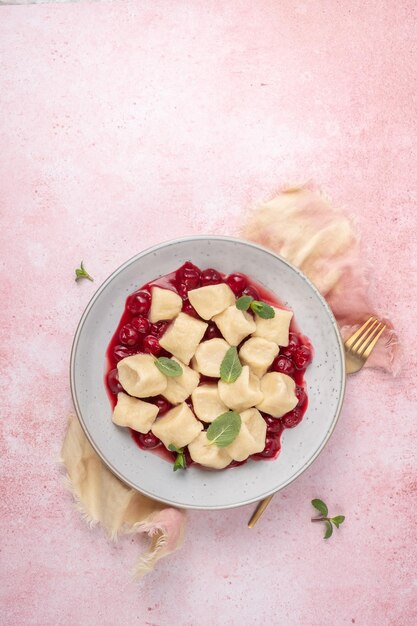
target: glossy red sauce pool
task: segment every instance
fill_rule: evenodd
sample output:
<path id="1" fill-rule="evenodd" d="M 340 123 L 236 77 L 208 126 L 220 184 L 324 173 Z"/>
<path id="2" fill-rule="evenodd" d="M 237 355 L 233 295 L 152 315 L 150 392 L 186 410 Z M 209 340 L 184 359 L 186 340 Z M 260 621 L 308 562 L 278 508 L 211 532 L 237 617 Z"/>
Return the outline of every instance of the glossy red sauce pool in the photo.
<path id="1" fill-rule="evenodd" d="M 117 328 L 109 344 L 106 354 L 105 384 L 113 409 L 117 401 L 117 393 L 123 390 L 117 378 L 117 363 L 125 357 L 140 353 L 150 353 L 160 356 L 172 356 L 160 348 L 158 340 L 169 326 L 169 322 L 150 323 L 148 316 L 151 303 L 151 287 L 156 286 L 168 288 L 177 292 L 183 300 L 183 312 L 200 319 L 188 300 L 188 291 L 199 287 L 226 282 L 237 296 L 248 295 L 280 308 L 286 309 L 274 295 L 244 274 L 236 273 L 225 275 L 212 268 L 201 270 L 189 262 L 187 262 L 176 271 L 149 282 L 127 297 L 124 310 Z M 277 457 L 281 448 L 281 435 L 285 428 L 293 428 L 300 423 L 307 409 L 308 400 L 304 379 L 304 373 L 312 358 L 312 348 L 310 342 L 299 331 L 293 316 L 290 328 L 289 346 L 280 348 L 280 352 L 268 370 L 285 373 L 295 381 L 298 404 L 293 410 L 278 419 L 262 413 L 263 417 L 267 424 L 266 446 L 262 452 L 248 457 L 256 460 L 273 459 Z M 176 455 L 167 450 L 153 433 L 143 434 L 131 431 L 134 440 L 140 448 L 154 451 L 171 462 Z M 160 416 L 166 413 L 172 406 L 164 397 L 159 396 L 143 399 L 158 406 Z M 204 337 L 205 340 L 222 336 L 215 324 L 210 322 Z M 194 464 L 186 447 L 185 451 L 187 466 Z M 200 383 L 218 381 L 201 375 Z M 227 468 L 245 464 L 233 461 Z M 192 409 L 191 398 L 188 402 Z"/>

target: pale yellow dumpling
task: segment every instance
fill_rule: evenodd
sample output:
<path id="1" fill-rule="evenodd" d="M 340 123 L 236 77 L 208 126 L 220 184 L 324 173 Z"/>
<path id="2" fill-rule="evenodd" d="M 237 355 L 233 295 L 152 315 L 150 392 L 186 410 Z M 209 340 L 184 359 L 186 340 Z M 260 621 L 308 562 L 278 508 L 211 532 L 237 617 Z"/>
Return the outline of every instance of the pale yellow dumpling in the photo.
<path id="1" fill-rule="evenodd" d="M 188 365 L 196 350 L 198 345 L 203 337 L 208 325 L 205 323 L 181 312 L 171 324 L 163 336 L 159 340 L 160 346 L 172 354 L 185 364 Z"/>
<path id="2" fill-rule="evenodd" d="M 219 338 L 215 338 L 200 343 L 193 358 L 192 365 L 197 371 L 206 376 L 220 378 L 220 367 L 226 353 L 230 346 L 224 339 Z"/>
<path id="3" fill-rule="evenodd" d="M 202 423 L 196 419 L 193 413 L 186 403 L 182 403 L 169 411 L 162 417 L 155 422 L 152 427 L 153 434 L 160 439 L 167 449 L 170 444 L 174 444 L 177 447 L 182 447 L 187 445 L 196 438 L 199 433 L 203 428 Z"/>
<path id="4" fill-rule="evenodd" d="M 172 320 L 178 315 L 182 308 L 183 302 L 180 296 L 176 293 L 168 289 L 162 289 L 158 287 L 152 287 L 151 289 L 152 297 L 151 306 L 149 314 L 149 319 L 152 324 L 162 320 Z"/>
<path id="5" fill-rule="evenodd" d="M 236 346 L 241 343 L 241 341 L 256 330 L 256 325 L 254 319 L 249 313 L 237 309 L 235 305 L 229 307 L 224 311 L 218 315 L 214 316 L 213 320 L 219 329 L 225 340 L 232 346 Z"/>
<path id="6" fill-rule="evenodd" d="M 173 360 L 181 366 L 183 372 L 181 376 L 175 377 L 167 377 L 167 386 L 162 395 L 172 404 L 177 404 L 185 401 L 189 397 L 199 384 L 200 377 L 198 373 L 174 357 Z"/>
<path id="7" fill-rule="evenodd" d="M 114 409 L 112 421 L 119 426 L 129 427 L 138 432 L 143 433 L 148 433 L 152 426 L 155 420 L 159 410 L 157 406 L 153 404 L 130 396 L 120 391 L 117 396 L 117 403 Z"/>
<path id="8" fill-rule="evenodd" d="M 209 423 L 219 416 L 228 411 L 228 407 L 223 403 L 219 396 L 217 384 L 204 384 L 197 387 L 193 392 L 191 396 L 193 404 L 194 411 L 197 417 L 204 422 Z"/>
<path id="9" fill-rule="evenodd" d="M 210 443 L 207 438 L 206 432 L 201 432 L 188 446 L 189 453 L 193 461 L 207 467 L 215 469 L 222 469 L 228 466 L 233 458 L 226 452 L 224 448 L 220 448 L 215 445 Z"/>
<path id="10" fill-rule="evenodd" d="M 260 378 L 264 375 L 276 356 L 278 355 L 279 349 L 278 345 L 274 342 L 269 341 L 260 337 L 251 337 L 244 343 L 239 352 L 239 356 L 242 363 L 248 365 L 256 376 Z"/>
<path id="11" fill-rule="evenodd" d="M 294 380 L 285 374 L 274 372 L 269 372 L 261 379 L 260 384 L 263 395 L 263 400 L 255 405 L 261 411 L 277 418 L 282 416 L 297 406 L 298 400 L 295 394 L 295 384 Z"/>
<path id="12" fill-rule="evenodd" d="M 148 354 L 137 354 L 123 359 L 117 365 L 118 375 L 119 381 L 123 388 L 132 396 L 140 398 L 155 396 L 162 393 L 167 388 L 167 379 L 159 370 L 155 364 L 155 358 Z"/>
<path id="13" fill-rule="evenodd" d="M 251 372 L 249 366 L 243 366 L 242 371 L 240 375 L 234 383 L 227 383 L 219 380 L 218 387 L 219 395 L 224 404 L 231 409 L 239 412 L 254 406 L 261 402 L 263 397 L 260 387 L 259 379 Z"/>
<path id="14" fill-rule="evenodd" d="M 240 413 L 242 422 L 240 432 L 234 441 L 228 446 L 225 449 L 230 456 L 237 461 L 242 461 L 248 458 L 252 454 L 259 453 L 264 449 L 266 436 L 267 426 L 265 421 L 262 416 L 256 408 L 251 408 Z"/>
<path id="15" fill-rule="evenodd" d="M 289 329 L 291 320 L 294 312 L 272 307 L 275 312 L 275 317 L 268 319 L 263 319 L 257 315 L 255 316 L 256 326 L 256 330 L 252 333 L 254 337 L 261 337 L 269 341 L 274 342 L 283 347 L 288 346 L 289 340 Z"/>
<path id="16" fill-rule="evenodd" d="M 210 320 L 215 315 L 220 313 L 235 302 L 235 297 L 232 291 L 228 285 L 221 283 L 221 284 L 205 286 L 188 292 L 188 298 L 194 308 L 201 317 L 206 320 Z"/>

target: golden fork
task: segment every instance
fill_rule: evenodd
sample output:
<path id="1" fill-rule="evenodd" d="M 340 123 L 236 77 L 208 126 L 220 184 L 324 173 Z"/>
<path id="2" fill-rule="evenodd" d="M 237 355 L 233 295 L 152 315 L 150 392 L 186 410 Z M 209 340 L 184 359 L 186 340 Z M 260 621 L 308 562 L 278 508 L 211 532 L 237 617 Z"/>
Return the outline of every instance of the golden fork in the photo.
<path id="1" fill-rule="evenodd" d="M 344 342 L 345 351 L 346 373 L 351 374 L 358 372 L 364 365 L 370 355 L 386 326 L 376 318 L 371 316 L 351 337 Z M 263 513 L 272 499 L 274 494 L 260 501 L 248 523 L 248 527 L 252 529 Z"/>

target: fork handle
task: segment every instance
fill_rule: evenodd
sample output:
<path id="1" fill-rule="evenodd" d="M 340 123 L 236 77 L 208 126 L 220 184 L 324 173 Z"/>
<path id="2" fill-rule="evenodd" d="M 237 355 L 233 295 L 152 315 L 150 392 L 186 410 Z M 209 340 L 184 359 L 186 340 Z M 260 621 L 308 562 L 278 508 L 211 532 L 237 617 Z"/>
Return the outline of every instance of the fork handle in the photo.
<path id="1" fill-rule="evenodd" d="M 248 523 L 248 528 L 253 528 L 253 527 L 261 516 L 269 504 L 272 499 L 274 495 L 275 494 L 273 494 L 260 501 L 259 503 Z"/>

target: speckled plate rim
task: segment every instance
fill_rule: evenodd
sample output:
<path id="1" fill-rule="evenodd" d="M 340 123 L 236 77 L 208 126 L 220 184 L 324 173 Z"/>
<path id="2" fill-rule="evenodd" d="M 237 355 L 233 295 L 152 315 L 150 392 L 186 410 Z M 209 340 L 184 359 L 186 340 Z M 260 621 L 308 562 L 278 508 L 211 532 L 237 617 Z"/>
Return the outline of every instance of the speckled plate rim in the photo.
<path id="1" fill-rule="evenodd" d="M 306 282 L 320 301 L 328 315 L 334 329 L 340 353 L 341 375 L 341 386 L 339 399 L 332 422 L 321 444 L 310 458 L 299 469 L 280 485 L 279 489 L 271 489 L 255 497 L 249 498 L 241 502 L 227 505 L 213 505 L 205 506 L 180 504 L 165 498 L 157 499 L 159 501 L 178 508 L 202 510 L 219 510 L 236 508 L 257 502 L 285 488 L 295 480 L 309 468 L 322 451 L 333 433 L 339 418 L 345 396 L 346 380 L 346 372 L 343 342 L 337 322 L 327 302 L 315 286 L 302 271 L 282 257 L 269 249 L 244 239 L 228 236 L 206 235 L 198 235 L 177 238 L 158 243 L 133 256 L 120 266 L 101 284 L 88 303 L 77 326 L 72 345 L 70 357 L 70 382 L 71 394 L 75 410 L 83 430 L 89 442 L 100 458 L 112 473 L 120 479 L 123 483 L 141 493 L 155 500 L 155 495 L 139 487 L 127 478 L 110 463 L 102 453 L 91 436 L 84 421 L 76 393 L 75 384 L 75 358 L 79 340 L 85 321 L 96 300 L 107 287 L 123 270 L 143 257 L 164 247 L 175 245 L 179 243 L 211 239 L 219 241 L 238 242 L 259 250 L 271 256 L 286 265 Z"/>

